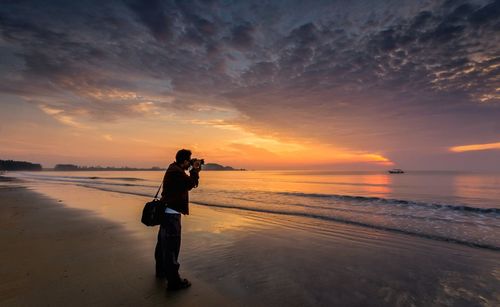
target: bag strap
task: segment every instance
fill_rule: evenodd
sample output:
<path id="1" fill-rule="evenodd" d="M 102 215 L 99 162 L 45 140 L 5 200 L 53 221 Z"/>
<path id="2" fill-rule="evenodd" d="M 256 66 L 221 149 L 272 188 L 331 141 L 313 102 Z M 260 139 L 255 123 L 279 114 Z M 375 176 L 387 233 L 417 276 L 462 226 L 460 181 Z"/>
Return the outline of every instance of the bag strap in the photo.
<path id="1" fill-rule="evenodd" d="M 162 181 L 154 197 L 154 199 L 157 199 L 159 193 L 162 187 L 163 183 L 163 179 L 162 177 Z M 165 173 L 166 175 L 166 172 Z"/>
<path id="2" fill-rule="evenodd" d="M 157 199 L 159 193 L 163 184 L 163 180 L 159 187 L 154 197 L 154 199 Z"/>

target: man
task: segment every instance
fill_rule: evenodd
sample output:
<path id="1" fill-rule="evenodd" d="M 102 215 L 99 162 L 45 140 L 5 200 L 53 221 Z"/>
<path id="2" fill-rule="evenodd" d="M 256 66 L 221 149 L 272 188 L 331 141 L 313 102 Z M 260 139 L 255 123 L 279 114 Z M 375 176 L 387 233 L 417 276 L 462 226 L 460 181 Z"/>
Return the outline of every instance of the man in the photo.
<path id="1" fill-rule="evenodd" d="M 185 215 L 189 214 L 189 204 L 188 191 L 198 186 L 199 176 L 199 172 L 201 169 L 201 162 L 197 161 L 191 162 L 191 151 L 184 149 L 180 149 L 176 155 L 176 161 L 169 166 L 165 174 L 163 181 L 162 200 L 166 205 L 165 214 L 158 233 L 158 240 L 155 251 L 156 269 L 156 274 L 157 278 L 166 278 L 168 283 L 168 289 L 175 290 L 187 288 L 192 284 L 186 279 L 182 279 L 179 274 L 179 268 L 178 257 L 180 249 L 181 239 L 181 214 Z M 192 166 L 189 177 L 185 172 Z"/>

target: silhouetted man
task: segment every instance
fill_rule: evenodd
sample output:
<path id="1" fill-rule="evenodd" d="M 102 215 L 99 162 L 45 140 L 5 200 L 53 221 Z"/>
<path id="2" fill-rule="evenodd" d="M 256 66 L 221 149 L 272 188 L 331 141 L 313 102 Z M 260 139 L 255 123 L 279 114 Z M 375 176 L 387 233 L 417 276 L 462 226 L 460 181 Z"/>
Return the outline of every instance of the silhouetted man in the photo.
<path id="1" fill-rule="evenodd" d="M 181 239 L 181 214 L 189 215 L 189 204 L 188 191 L 198 186 L 199 176 L 201 165 L 201 161 L 191 161 L 191 151 L 184 149 L 180 149 L 176 155 L 176 161 L 169 166 L 165 174 L 163 181 L 162 199 L 166 205 L 165 214 L 158 233 L 158 240 L 155 251 L 156 267 L 156 276 L 159 278 L 166 278 L 168 282 L 168 289 L 174 290 L 188 288 L 192 284 L 186 279 L 182 279 L 179 274 L 179 268 L 178 257 L 180 249 Z M 185 173 L 191 166 L 190 175 Z"/>

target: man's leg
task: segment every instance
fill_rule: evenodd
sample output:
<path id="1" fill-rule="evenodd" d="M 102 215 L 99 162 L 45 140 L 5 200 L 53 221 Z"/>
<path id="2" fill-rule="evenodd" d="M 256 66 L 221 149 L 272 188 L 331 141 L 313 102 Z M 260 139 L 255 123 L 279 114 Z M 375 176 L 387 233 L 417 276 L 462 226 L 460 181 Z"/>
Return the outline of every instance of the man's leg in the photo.
<path id="1" fill-rule="evenodd" d="M 178 223 L 178 236 L 175 242 L 174 251 L 175 249 L 175 261 L 180 265 L 178 262 L 179 252 L 180 254 L 181 240 L 181 215 L 178 215 L 179 218 Z"/>
<path id="2" fill-rule="evenodd" d="M 178 257 L 180 248 L 181 232 L 181 214 L 167 214 L 166 223 L 163 234 L 164 238 L 163 242 L 165 247 L 163 248 L 165 260 L 166 276 L 169 284 L 175 284 L 180 282 L 181 280 L 178 272 L 180 265 L 178 262 Z"/>
<path id="3" fill-rule="evenodd" d="M 157 243 L 155 249 L 156 272 L 156 277 L 159 278 L 165 278 L 166 276 L 165 260 L 163 250 L 163 245 L 164 245 L 161 233 L 162 233 L 162 225 L 160 225 L 160 230 L 159 228 L 157 239 Z"/>

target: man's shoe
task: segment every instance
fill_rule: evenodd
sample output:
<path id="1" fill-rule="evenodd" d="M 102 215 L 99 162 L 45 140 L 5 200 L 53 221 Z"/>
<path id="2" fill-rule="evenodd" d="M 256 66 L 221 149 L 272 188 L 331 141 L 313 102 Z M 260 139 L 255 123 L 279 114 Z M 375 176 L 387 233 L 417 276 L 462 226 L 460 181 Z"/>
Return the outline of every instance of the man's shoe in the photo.
<path id="1" fill-rule="evenodd" d="M 185 289 L 191 286 L 191 283 L 186 279 L 182 279 L 179 281 L 174 283 L 170 283 L 169 281 L 167 289 L 170 290 L 178 290 Z"/>

